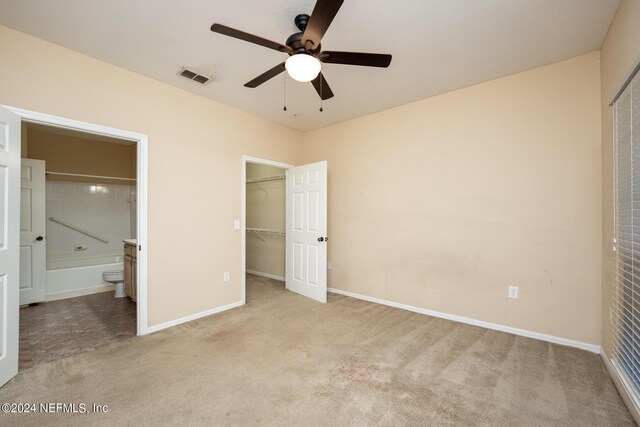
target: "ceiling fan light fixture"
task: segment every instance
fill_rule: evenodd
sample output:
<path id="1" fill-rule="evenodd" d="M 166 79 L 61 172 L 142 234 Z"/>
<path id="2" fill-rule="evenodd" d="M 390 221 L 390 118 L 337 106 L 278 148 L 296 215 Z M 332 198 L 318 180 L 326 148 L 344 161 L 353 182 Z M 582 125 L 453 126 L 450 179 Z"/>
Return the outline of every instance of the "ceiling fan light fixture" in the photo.
<path id="1" fill-rule="evenodd" d="M 301 53 L 290 56 L 285 63 L 285 67 L 290 77 L 300 82 L 308 82 L 313 80 L 317 77 L 321 70 L 321 64 L 318 59 L 308 54 Z"/>

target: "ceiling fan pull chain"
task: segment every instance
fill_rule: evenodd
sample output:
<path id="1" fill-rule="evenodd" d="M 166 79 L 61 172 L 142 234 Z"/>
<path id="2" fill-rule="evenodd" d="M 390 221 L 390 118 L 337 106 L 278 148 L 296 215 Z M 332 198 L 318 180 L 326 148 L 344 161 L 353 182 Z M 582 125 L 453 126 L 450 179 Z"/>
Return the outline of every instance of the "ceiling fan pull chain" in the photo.
<path id="1" fill-rule="evenodd" d="M 284 104 L 283 111 L 287 112 L 286 99 L 286 72 L 284 75 Z"/>
<path id="2" fill-rule="evenodd" d="M 320 74 L 320 107 L 319 111 L 322 112 L 323 112 L 323 98 L 322 94 L 323 82 L 323 76 L 324 75 Z"/>

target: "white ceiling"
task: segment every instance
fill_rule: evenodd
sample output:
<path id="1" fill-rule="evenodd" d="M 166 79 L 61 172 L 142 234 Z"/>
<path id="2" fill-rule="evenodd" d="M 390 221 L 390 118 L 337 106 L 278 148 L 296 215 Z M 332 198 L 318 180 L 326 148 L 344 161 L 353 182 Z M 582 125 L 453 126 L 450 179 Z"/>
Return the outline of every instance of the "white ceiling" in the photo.
<path id="1" fill-rule="evenodd" d="M 322 41 L 323 49 L 393 54 L 391 68 L 383 69 L 330 64 L 323 64 L 323 73 L 335 94 L 334 98 L 324 102 L 324 113 L 319 113 L 320 101 L 312 85 L 287 79 L 287 112 L 283 112 L 284 74 L 255 89 L 244 88 L 243 84 L 287 58 L 286 54 L 213 33 L 208 28 L 216 22 L 282 43 L 296 30 L 292 19 L 299 13 L 311 13 L 316 0 L 180 0 L 0 0 L 0 23 L 13 28 L 257 115 L 295 129 L 307 131 L 456 89 L 544 65 L 599 49 L 620 0 L 346 0 Z M 215 79 L 203 87 L 176 75 L 183 65 Z"/>

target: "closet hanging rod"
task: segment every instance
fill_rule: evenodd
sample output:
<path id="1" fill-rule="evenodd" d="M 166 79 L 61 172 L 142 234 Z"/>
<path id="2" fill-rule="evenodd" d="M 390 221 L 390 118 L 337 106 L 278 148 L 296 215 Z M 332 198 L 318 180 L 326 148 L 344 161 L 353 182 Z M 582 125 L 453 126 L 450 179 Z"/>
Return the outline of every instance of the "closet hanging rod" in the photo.
<path id="1" fill-rule="evenodd" d="M 94 234 L 84 230 L 64 221 L 57 219 L 53 217 L 49 217 L 49 220 L 55 222 L 64 226 L 72 229 L 93 238 L 107 244 L 109 243 L 109 241 L 98 236 Z"/>
<path id="2" fill-rule="evenodd" d="M 262 234 L 281 235 L 286 235 L 286 234 L 285 230 L 273 229 L 252 228 L 246 228 L 246 231 L 258 234 Z"/>
<path id="3" fill-rule="evenodd" d="M 247 184 L 254 183 L 265 182 L 269 181 L 282 180 L 286 179 L 286 175 L 277 175 L 275 176 L 271 176 L 255 178 L 247 179 Z"/>
<path id="4" fill-rule="evenodd" d="M 132 181 L 136 181 L 136 179 L 134 178 L 113 177 L 111 176 L 103 176 L 83 174 L 66 173 L 58 172 L 46 171 L 45 174 L 48 175 L 69 176 L 76 177 L 95 178 L 104 179 L 117 180 Z"/>

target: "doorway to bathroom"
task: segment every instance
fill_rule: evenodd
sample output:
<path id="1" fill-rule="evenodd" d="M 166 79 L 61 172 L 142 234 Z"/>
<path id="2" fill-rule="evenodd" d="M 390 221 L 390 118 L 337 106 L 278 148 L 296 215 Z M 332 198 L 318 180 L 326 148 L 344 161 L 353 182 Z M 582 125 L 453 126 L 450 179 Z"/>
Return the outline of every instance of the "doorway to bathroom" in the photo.
<path id="1" fill-rule="evenodd" d="M 67 357 L 112 343 L 136 336 L 136 289 L 135 282 L 137 222 L 136 196 L 137 152 L 136 142 L 35 123 L 23 123 L 21 131 L 20 284 L 20 336 L 19 369 L 26 369 L 39 364 Z"/>
<path id="2" fill-rule="evenodd" d="M 21 120 L 11 129 L 20 128 L 18 145 L 13 148 L 20 172 L 19 228 L 11 226 L 20 240 L 19 257 L 20 282 L 18 294 L 11 294 L 4 305 L 5 313 L 7 362 L 2 365 L 2 378 L 9 378 L 21 369 L 97 348 L 112 342 L 147 333 L 147 264 L 146 249 L 147 223 L 147 139 L 145 135 L 10 107 L 4 107 Z M 128 286 L 124 286 L 125 298 L 115 298 L 122 281 L 127 276 Z"/>

